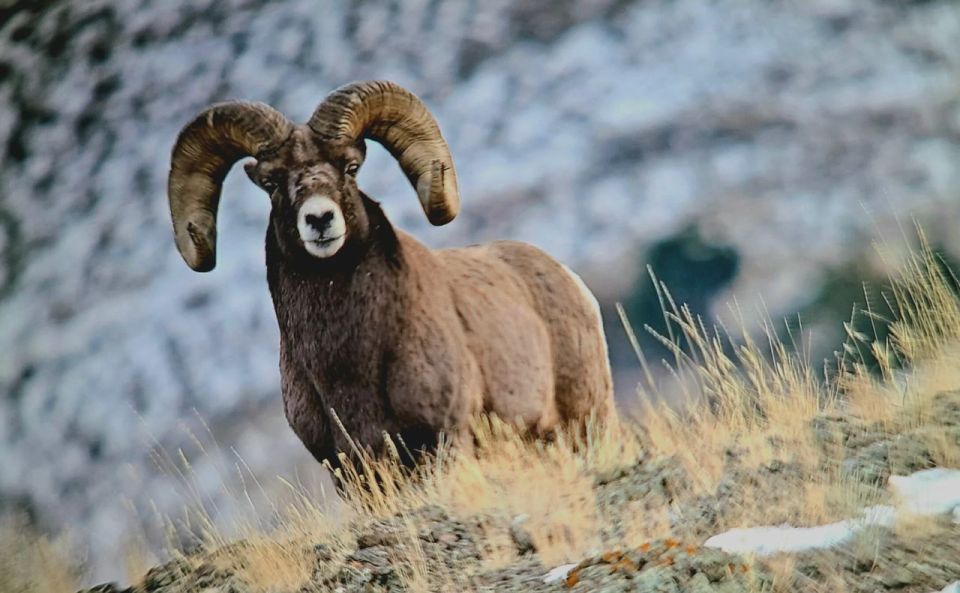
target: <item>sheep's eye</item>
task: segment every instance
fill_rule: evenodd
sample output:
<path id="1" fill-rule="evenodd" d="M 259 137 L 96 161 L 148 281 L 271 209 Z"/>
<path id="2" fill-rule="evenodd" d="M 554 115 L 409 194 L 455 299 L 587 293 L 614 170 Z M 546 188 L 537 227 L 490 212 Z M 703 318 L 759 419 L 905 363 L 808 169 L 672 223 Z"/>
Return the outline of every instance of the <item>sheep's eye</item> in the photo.
<path id="1" fill-rule="evenodd" d="M 270 179 L 265 179 L 261 181 L 261 186 L 267 193 L 272 195 L 276 190 L 278 186 L 274 180 Z"/>
<path id="2" fill-rule="evenodd" d="M 359 164 L 355 162 L 350 162 L 345 168 L 345 174 L 355 177 L 357 175 L 359 168 Z"/>

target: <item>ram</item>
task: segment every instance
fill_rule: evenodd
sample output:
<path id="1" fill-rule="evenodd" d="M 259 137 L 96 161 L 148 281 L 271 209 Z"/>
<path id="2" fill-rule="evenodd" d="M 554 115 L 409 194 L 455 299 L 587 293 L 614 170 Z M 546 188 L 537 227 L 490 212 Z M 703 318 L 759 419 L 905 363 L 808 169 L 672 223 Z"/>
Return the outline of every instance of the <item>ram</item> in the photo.
<path id="1" fill-rule="evenodd" d="M 452 158 L 435 119 L 416 96 L 392 82 L 372 81 L 344 85 L 327 96 L 305 125 L 296 125 L 265 104 L 235 101 L 209 106 L 182 130 L 173 149 L 168 191 L 176 244 L 187 265 L 199 272 L 215 267 L 217 212 L 223 178 L 237 159 L 255 157 L 244 166 L 250 179 L 268 194 L 272 205 L 266 237 L 267 278 L 280 331 L 280 369 L 285 412 L 292 428 L 316 459 L 334 459 L 336 451 L 351 451 L 348 439 L 376 455 L 382 453 L 386 434 L 399 437 L 411 452 L 434 448 L 442 431 L 455 444 L 470 446 L 472 418 L 483 412 L 495 414 L 536 435 L 545 435 L 560 425 L 582 423 L 591 415 L 605 420 L 613 411 L 612 383 L 598 306 L 582 282 L 565 267 L 529 244 L 503 241 L 455 249 L 431 250 L 390 223 L 378 203 L 358 189 L 356 174 L 365 157 L 365 138 L 377 141 L 392 154 L 415 189 L 428 220 L 435 225 L 447 224 L 458 214 L 460 201 Z"/>

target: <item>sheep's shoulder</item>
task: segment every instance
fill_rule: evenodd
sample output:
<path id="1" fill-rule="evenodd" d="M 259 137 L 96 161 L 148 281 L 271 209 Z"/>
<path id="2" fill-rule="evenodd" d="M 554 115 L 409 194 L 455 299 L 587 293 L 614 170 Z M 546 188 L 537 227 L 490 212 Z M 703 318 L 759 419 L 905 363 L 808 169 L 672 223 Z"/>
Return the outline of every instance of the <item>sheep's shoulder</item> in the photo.
<path id="1" fill-rule="evenodd" d="M 403 309 L 396 312 L 402 327 L 399 337 L 386 356 L 387 370 L 384 380 L 384 389 L 392 408 L 403 424 L 427 426 L 435 430 L 447 430 L 464 424 L 480 409 L 479 376 L 460 326 L 455 297 L 448 282 L 444 258 L 406 233 L 397 232 L 410 292 Z"/>

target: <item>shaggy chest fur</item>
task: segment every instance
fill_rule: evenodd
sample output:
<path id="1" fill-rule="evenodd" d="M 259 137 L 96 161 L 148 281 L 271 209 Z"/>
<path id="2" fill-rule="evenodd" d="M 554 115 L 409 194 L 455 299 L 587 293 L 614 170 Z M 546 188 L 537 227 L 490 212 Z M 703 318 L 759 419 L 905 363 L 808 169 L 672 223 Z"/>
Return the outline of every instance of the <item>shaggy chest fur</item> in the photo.
<path id="1" fill-rule="evenodd" d="M 407 362 L 404 356 L 404 311 L 409 311 L 410 281 L 388 227 L 384 241 L 371 243 L 362 254 L 356 254 L 347 262 L 304 262 L 282 257 L 268 232 L 267 247 L 268 279 L 281 336 L 283 394 L 286 413 L 292 427 L 316 457 L 331 458 L 335 451 L 349 451 L 350 447 L 343 432 L 331 420 L 329 412 L 333 408 L 353 441 L 377 451 L 383 446 L 383 432 L 401 436 L 410 447 L 428 446 L 435 438 L 437 429 L 417 420 L 398 416 L 393 405 L 400 391 L 416 391 L 415 387 L 397 384 L 396 377 Z"/>
<path id="2" fill-rule="evenodd" d="M 382 354 L 394 346 L 400 330 L 399 321 L 393 314 L 393 305 L 404 298 L 398 289 L 398 279 L 364 269 L 372 266 L 361 264 L 354 274 L 307 274 L 292 272 L 280 275 L 275 292 L 276 311 L 282 337 L 296 360 L 314 380 L 315 386 L 326 399 L 349 395 L 343 392 L 351 387 L 369 392 L 369 387 L 377 387 L 379 372 L 384 362 Z"/>

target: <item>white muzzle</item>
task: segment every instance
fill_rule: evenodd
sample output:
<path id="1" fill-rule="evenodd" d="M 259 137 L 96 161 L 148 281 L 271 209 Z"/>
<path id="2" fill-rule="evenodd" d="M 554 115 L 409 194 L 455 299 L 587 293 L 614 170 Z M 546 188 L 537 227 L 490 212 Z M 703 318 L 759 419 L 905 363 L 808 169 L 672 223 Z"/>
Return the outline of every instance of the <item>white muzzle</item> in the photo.
<path id="1" fill-rule="evenodd" d="M 307 252 L 318 258 L 328 258 L 337 253 L 344 244 L 346 236 L 346 227 L 341 208 L 331 199 L 325 196 L 314 196 L 307 199 L 300 208 L 298 214 L 297 227 L 302 241 Z"/>

